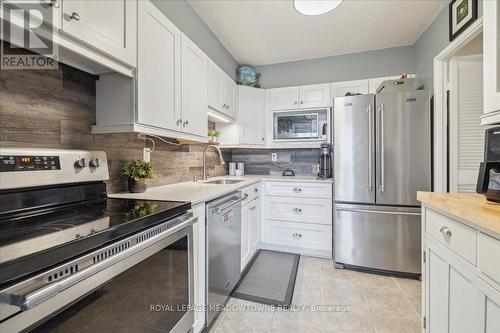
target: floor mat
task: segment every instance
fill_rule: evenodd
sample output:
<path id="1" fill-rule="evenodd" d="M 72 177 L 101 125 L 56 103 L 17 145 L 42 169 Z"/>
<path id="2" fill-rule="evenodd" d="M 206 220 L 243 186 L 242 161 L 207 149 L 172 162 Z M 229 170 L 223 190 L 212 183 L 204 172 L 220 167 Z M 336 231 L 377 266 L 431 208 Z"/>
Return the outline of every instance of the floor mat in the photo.
<path id="1" fill-rule="evenodd" d="M 266 250 L 260 250 L 247 270 L 243 278 L 233 293 L 233 297 L 254 302 L 272 305 L 287 307 L 291 304 L 296 277 L 300 259 L 300 255 Z"/>

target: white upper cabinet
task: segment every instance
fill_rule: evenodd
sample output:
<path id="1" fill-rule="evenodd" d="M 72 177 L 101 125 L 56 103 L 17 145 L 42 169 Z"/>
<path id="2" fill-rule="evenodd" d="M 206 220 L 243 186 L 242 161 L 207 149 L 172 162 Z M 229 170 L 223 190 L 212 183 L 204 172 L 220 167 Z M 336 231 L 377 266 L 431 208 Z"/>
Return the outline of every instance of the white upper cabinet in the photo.
<path id="1" fill-rule="evenodd" d="M 236 85 L 234 81 L 221 69 L 211 60 L 209 60 L 208 67 L 208 106 L 212 109 L 232 118 L 236 118 L 236 102 L 235 104 Z"/>
<path id="2" fill-rule="evenodd" d="M 135 67 L 136 63 L 136 54 L 137 46 L 136 42 L 137 20 L 137 0 L 64 0 L 62 3 L 62 30 L 93 47 L 127 64 Z"/>
<path id="3" fill-rule="evenodd" d="M 208 58 L 204 52 L 198 47 L 186 36 L 182 35 L 181 43 L 182 51 L 182 73 L 181 77 L 182 83 L 182 112 L 181 116 L 182 126 L 182 131 L 192 134 L 202 136 L 206 136 L 207 132 L 207 127 L 208 117 L 205 111 L 207 103 L 207 70 Z"/>
<path id="4" fill-rule="evenodd" d="M 270 104 L 271 110 L 278 110 L 297 109 L 299 101 L 299 87 L 287 87 L 285 88 L 278 88 L 270 89 Z"/>
<path id="5" fill-rule="evenodd" d="M 500 123 L 500 55 L 499 51 L 500 35 L 500 4 L 496 1 L 483 1 L 483 58 L 484 74 L 483 78 L 484 82 L 484 114 L 481 119 L 481 124 L 484 125 Z"/>
<path id="6" fill-rule="evenodd" d="M 137 102 L 138 106 L 137 119 L 139 123 L 152 126 L 170 129 L 182 129 L 181 105 L 181 31 L 171 22 L 149 1 L 139 1 L 138 8 L 138 60 L 137 83 Z"/>
<path id="7" fill-rule="evenodd" d="M 300 108 L 311 108 L 329 106 L 333 103 L 330 98 L 330 84 L 318 84 L 316 85 L 299 86 L 299 92 Z"/>
<path id="8" fill-rule="evenodd" d="M 237 86 L 238 96 L 238 114 L 239 136 L 239 143 L 244 144 L 260 145 L 265 143 L 265 126 L 264 122 L 265 110 L 265 90 L 256 88 L 241 86 Z"/>
<path id="9" fill-rule="evenodd" d="M 330 100 L 330 84 L 317 84 L 315 85 L 311 85 L 270 89 L 270 106 L 272 111 L 286 110 L 304 108 L 329 107 L 332 104 Z"/>
<path id="10" fill-rule="evenodd" d="M 356 94 L 367 94 L 369 90 L 369 80 L 356 80 L 352 81 L 335 82 L 331 83 L 331 96 L 333 98 L 345 96 L 347 93 Z"/>
<path id="11" fill-rule="evenodd" d="M 93 133 L 138 132 L 174 138 L 207 142 L 207 56 L 149 1 L 138 1 L 138 63 L 136 75 L 132 79 L 119 74 L 102 74 L 96 84 L 96 124 L 92 129 Z"/>

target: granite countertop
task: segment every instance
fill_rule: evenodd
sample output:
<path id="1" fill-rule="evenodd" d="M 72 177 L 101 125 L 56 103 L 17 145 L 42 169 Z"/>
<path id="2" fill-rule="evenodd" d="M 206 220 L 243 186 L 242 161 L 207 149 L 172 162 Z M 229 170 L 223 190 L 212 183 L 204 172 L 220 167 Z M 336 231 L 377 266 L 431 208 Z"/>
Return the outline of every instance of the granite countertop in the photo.
<path id="1" fill-rule="evenodd" d="M 209 201 L 231 192 L 263 180 L 281 181 L 314 182 L 321 182 L 332 183 L 333 179 L 318 179 L 314 176 L 296 176 L 286 177 L 279 175 L 247 175 L 242 177 L 230 176 L 226 176 L 209 178 L 209 180 L 214 180 L 223 178 L 240 179 L 244 181 L 234 184 L 208 184 L 201 182 L 186 182 L 147 188 L 149 189 L 143 193 L 133 193 L 125 192 L 108 194 L 109 197 L 116 198 L 122 198 L 152 200 L 177 201 L 183 201 L 190 202 L 193 206 L 200 203 Z"/>
<path id="2" fill-rule="evenodd" d="M 493 236 L 500 237 L 500 204 L 487 201 L 483 195 L 468 193 L 451 193 L 423 192 L 417 192 L 417 199 L 425 205 L 439 210 L 443 212 L 456 217 L 464 221 L 470 225 Z"/>

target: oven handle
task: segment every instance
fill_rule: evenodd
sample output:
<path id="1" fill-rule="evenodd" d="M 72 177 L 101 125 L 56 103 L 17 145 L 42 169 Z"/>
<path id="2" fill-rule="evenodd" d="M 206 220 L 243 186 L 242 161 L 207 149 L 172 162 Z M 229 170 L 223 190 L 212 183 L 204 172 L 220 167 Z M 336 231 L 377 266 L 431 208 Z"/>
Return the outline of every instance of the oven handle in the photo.
<path id="1" fill-rule="evenodd" d="M 24 311 L 28 310 L 58 294 L 60 292 L 111 266 L 124 259 L 134 254 L 164 238 L 169 236 L 195 223 L 199 218 L 193 217 L 162 233 L 160 233 L 113 256 L 107 259 L 105 259 L 66 278 L 48 285 L 39 289 L 35 290 L 23 295 L 10 294 L 10 304 L 18 306 Z M 140 234 L 128 238 L 136 238 Z M 100 253 L 103 249 L 98 250 Z"/>

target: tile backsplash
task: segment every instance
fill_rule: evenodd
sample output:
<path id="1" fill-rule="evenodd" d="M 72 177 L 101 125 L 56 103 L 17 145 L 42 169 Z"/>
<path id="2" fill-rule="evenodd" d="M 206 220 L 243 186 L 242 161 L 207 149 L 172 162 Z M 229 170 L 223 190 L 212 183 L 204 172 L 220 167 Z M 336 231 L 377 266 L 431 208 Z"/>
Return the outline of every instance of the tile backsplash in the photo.
<path id="1" fill-rule="evenodd" d="M 319 159 L 320 149 L 232 149 L 232 155 L 231 160 L 234 162 L 245 162 L 245 174 L 265 175 L 274 174 L 281 174 L 284 169 L 292 169 L 296 175 L 317 175 L 317 166 Z M 272 162 L 272 154 L 276 152 L 278 158 L 276 164 Z M 288 167 L 283 167 L 292 161 L 293 158 L 294 163 Z"/>

